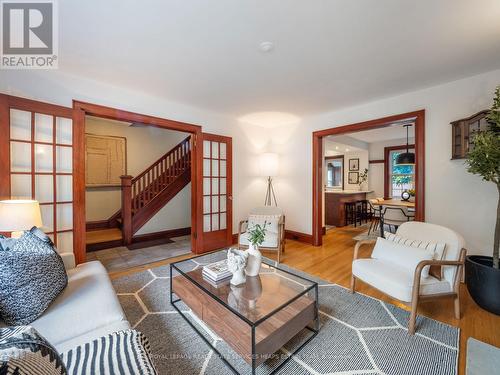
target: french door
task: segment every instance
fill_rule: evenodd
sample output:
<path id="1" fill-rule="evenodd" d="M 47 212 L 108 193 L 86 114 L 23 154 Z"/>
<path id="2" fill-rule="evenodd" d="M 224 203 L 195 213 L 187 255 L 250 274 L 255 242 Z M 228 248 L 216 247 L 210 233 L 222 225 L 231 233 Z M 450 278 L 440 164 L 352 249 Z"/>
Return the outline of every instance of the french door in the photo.
<path id="1" fill-rule="evenodd" d="M 72 109 L 50 104 L 0 94 L 0 199 L 33 199 L 39 201 L 43 225 L 42 229 L 51 237 L 59 252 L 72 252 L 74 244 L 73 207 L 73 132 Z"/>
<path id="2" fill-rule="evenodd" d="M 232 138 L 213 134 L 202 133 L 202 144 L 199 161 L 200 169 L 197 184 L 202 200 L 202 209 L 198 217 L 198 234 L 201 246 L 197 252 L 206 252 L 232 245 Z"/>

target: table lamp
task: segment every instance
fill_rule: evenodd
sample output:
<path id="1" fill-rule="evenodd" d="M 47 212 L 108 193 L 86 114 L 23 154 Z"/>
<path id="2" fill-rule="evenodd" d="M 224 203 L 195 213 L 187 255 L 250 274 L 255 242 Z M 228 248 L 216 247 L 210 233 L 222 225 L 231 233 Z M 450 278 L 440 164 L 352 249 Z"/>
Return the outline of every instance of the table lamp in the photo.
<path id="1" fill-rule="evenodd" d="M 19 238 L 23 233 L 23 231 L 31 229 L 33 226 L 42 227 L 42 222 L 39 202 L 35 200 L 4 200 L 0 202 L 0 232 L 11 232 L 11 238 Z"/>
<path id="2" fill-rule="evenodd" d="M 265 201 L 265 206 L 271 206 L 273 200 L 276 207 L 277 203 L 272 182 L 272 177 L 277 176 L 279 168 L 279 161 L 278 154 L 272 153 L 263 153 L 260 157 L 260 173 L 262 177 L 267 177 L 267 191 Z"/>

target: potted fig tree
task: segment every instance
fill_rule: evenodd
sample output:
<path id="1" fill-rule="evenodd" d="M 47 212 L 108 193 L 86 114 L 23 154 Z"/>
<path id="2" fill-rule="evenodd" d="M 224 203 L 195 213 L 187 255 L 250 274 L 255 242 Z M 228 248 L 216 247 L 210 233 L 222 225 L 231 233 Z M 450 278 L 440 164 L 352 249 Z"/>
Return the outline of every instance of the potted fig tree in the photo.
<path id="1" fill-rule="evenodd" d="M 473 255 L 467 257 L 466 262 L 466 281 L 468 290 L 475 302 L 481 307 L 490 312 L 500 315 L 500 281 L 499 258 L 500 226 L 500 86 L 497 86 L 495 93 L 494 104 L 489 113 L 487 119 L 489 126 L 488 130 L 476 133 L 473 139 L 473 148 L 469 151 L 466 161 L 469 172 L 479 175 L 486 181 L 495 183 L 498 190 L 499 196 L 497 204 L 497 211 L 493 245 L 493 252 L 492 257 Z"/>

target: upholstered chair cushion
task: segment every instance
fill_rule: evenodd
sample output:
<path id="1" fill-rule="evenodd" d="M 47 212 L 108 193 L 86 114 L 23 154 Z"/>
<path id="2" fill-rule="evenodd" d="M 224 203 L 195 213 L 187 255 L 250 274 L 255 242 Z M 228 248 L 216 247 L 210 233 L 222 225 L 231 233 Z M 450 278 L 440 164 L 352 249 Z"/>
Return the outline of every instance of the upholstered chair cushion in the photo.
<path id="1" fill-rule="evenodd" d="M 265 227 L 266 233 L 279 233 L 279 222 L 282 215 L 249 215 L 248 222 L 248 228 L 250 229 L 258 224 L 262 227 Z"/>
<path id="2" fill-rule="evenodd" d="M 372 258 L 388 262 L 398 266 L 404 269 L 409 273 L 413 275 L 418 264 L 419 263 L 424 260 L 432 260 L 434 255 L 434 251 L 409 246 L 392 241 L 379 237 L 372 252 Z M 427 266 L 423 268 L 421 275 L 424 278 L 428 277 L 429 273 L 429 267 Z"/>
<path id="3" fill-rule="evenodd" d="M 422 240 L 413 239 L 405 238 L 389 232 L 385 232 L 385 237 L 387 240 L 406 245 L 411 247 L 415 247 L 429 251 L 434 252 L 433 260 L 442 260 L 443 258 L 446 245 L 445 243 L 435 243 Z M 429 270 L 429 274 L 438 279 L 441 280 L 443 276 L 443 270 L 441 266 L 430 265 Z"/>
<path id="4" fill-rule="evenodd" d="M 437 243 L 446 243 L 444 254 L 442 260 L 448 260 L 455 261 L 459 260 L 460 253 L 461 249 L 465 247 L 465 241 L 458 233 L 448 228 L 439 225 L 421 222 L 413 221 L 402 224 L 398 229 L 396 233 L 397 235 L 405 238 L 414 239 Z M 453 285 L 457 268 L 453 266 L 443 266 L 443 278 Z"/>

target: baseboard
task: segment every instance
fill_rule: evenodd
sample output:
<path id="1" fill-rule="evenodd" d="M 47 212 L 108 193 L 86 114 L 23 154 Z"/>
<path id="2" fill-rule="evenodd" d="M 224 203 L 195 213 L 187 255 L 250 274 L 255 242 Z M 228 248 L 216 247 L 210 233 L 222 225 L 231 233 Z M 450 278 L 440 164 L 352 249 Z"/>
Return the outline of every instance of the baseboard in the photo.
<path id="1" fill-rule="evenodd" d="M 144 242 L 157 240 L 165 238 L 170 238 L 183 236 L 191 234 L 191 227 L 187 227 L 185 228 L 181 228 L 162 231 L 137 235 L 133 236 L 132 243 Z"/>
<path id="2" fill-rule="evenodd" d="M 294 231 L 290 230 L 285 230 L 285 238 L 309 244 L 313 244 L 313 237 L 312 235 Z"/>
<path id="3" fill-rule="evenodd" d="M 313 239 L 312 235 L 307 234 L 299 232 L 289 230 L 285 230 L 285 238 L 288 239 L 306 243 L 308 244 L 312 244 L 313 243 Z M 232 238 L 232 242 L 233 244 L 237 244 L 238 238 L 238 234 L 233 234 Z"/>

